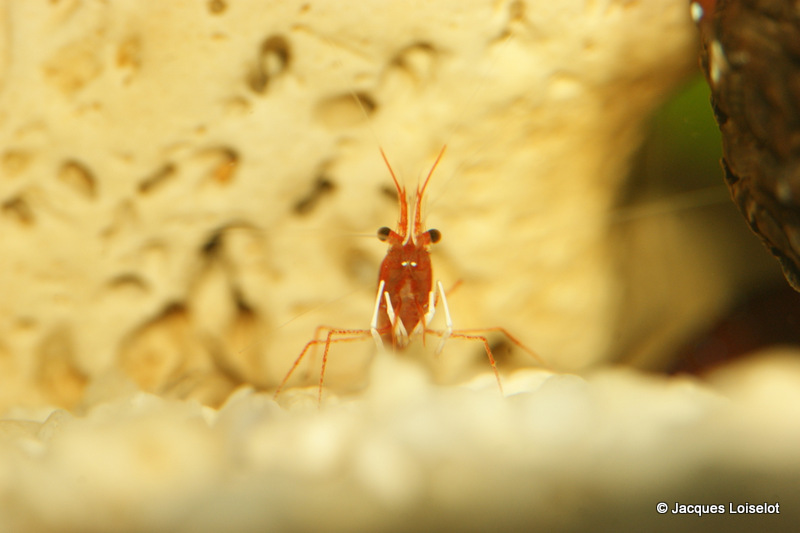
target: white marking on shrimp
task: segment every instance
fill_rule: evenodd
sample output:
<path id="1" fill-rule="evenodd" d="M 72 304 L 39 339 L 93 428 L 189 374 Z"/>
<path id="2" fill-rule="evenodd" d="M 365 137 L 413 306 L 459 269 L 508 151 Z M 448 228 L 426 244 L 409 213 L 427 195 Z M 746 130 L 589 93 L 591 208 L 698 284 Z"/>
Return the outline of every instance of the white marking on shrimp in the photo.
<path id="1" fill-rule="evenodd" d="M 693 21 L 697 24 L 701 21 L 704 15 L 704 11 L 701 5 L 696 2 L 692 2 L 690 6 L 690 10 Z"/>

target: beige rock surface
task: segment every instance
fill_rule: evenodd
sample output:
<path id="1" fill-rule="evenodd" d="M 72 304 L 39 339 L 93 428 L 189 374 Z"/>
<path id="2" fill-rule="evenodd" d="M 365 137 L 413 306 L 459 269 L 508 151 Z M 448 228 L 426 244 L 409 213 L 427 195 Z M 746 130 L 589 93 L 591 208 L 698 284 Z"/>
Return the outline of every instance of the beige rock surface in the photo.
<path id="1" fill-rule="evenodd" d="M 385 192 L 391 184 L 377 147 L 383 146 L 401 179 L 413 185 L 445 143 L 450 147 L 430 187 L 427 220 L 445 236 L 435 248 L 435 274 L 448 286 L 463 281 L 450 302 L 458 327 L 506 326 L 558 368 L 581 368 L 607 358 L 623 308 L 624 280 L 619 278 L 608 242 L 612 200 L 642 133 L 642 121 L 692 63 L 693 34 L 681 2 L 440 2 L 435 6 L 361 2 L 342 15 L 339 2 L 99 2 L 66 0 L 52 3 L 6 2 L 2 7 L 3 62 L 0 68 L 0 201 L 2 205 L 0 339 L 4 354 L 2 403 L 75 405 L 92 379 L 120 370 L 144 389 L 219 404 L 237 383 L 273 386 L 318 324 L 365 328 L 371 310 L 377 267 L 385 247 L 372 236 L 378 227 L 396 222 L 396 204 Z M 343 360 L 363 360 L 341 354 L 331 363 L 331 384 L 354 382 Z M 718 298 L 715 290 L 696 305 L 707 310 Z M 458 347 L 445 353 L 445 362 L 465 359 Z"/>

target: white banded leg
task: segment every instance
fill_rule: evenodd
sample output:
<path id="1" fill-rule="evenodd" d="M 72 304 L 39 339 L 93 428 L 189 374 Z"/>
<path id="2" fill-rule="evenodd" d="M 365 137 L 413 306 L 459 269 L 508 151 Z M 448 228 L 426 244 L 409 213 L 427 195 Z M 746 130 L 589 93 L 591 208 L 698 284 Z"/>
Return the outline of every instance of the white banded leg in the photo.
<path id="1" fill-rule="evenodd" d="M 389 317 L 393 332 L 395 345 L 402 347 L 408 346 L 408 333 L 403 323 L 395 313 L 389 296 L 388 291 L 385 291 L 384 296 L 387 313 Z"/>
<path id="2" fill-rule="evenodd" d="M 379 312 L 381 300 L 384 292 L 385 281 L 381 280 L 378 287 L 372 319 L 370 325 L 370 332 L 379 350 L 383 351 L 384 347 L 382 339 L 377 329 Z M 389 316 L 392 321 L 393 309 L 392 311 L 392 315 Z"/>
<path id="3" fill-rule="evenodd" d="M 435 288 L 429 292 L 428 310 L 424 317 L 423 329 L 429 325 L 432 321 L 434 317 L 436 309 L 435 295 L 436 291 Z"/>
<path id="4" fill-rule="evenodd" d="M 444 289 L 441 281 L 437 281 L 437 286 L 439 290 L 442 305 L 444 309 L 445 316 L 446 328 L 435 353 L 440 354 L 444 347 L 445 342 L 451 335 L 453 331 L 453 322 L 450 313 Z M 433 299 L 433 290 L 431 293 Z"/>

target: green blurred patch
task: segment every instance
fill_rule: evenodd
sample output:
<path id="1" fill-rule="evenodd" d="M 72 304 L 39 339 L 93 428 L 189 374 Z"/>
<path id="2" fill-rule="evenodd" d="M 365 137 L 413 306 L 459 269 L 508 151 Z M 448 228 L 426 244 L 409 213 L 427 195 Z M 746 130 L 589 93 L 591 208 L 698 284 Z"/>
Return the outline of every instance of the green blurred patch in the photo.
<path id="1" fill-rule="evenodd" d="M 710 101 L 710 91 L 703 77 L 697 75 L 656 112 L 651 122 L 650 130 L 631 171 L 631 187 L 626 195 L 626 201 L 661 198 L 673 194 L 719 186 L 721 193 L 725 191 L 720 161 L 722 150 L 720 133 L 713 116 Z"/>

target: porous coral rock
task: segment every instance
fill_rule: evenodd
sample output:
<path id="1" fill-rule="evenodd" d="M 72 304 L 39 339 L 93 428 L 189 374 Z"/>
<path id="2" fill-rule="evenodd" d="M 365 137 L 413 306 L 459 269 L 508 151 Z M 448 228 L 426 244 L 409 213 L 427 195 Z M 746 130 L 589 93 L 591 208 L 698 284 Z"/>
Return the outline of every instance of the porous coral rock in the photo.
<path id="1" fill-rule="evenodd" d="M 606 242 L 610 204 L 642 132 L 643 118 L 691 64 L 692 29 L 681 2 L 447 2 L 411 8 L 406 2 L 361 3 L 342 13 L 338 2 L 178 2 L 154 4 L 130 0 L 112 3 L 66 1 L 41 4 L 8 1 L 0 11 L 5 55 L 0 73 L 1 217 L 0 340 L 6 354 L 2 403 L 77 405 L 89 381 L 111 369 L 121 369 L 143 389 L 218 404 L 240 383 L 274 385 L 318 323 L 364 328 L 374 299 L 375 275 L 384 245 L 357 237 L 396 220 L 396 203 L 383 192 L 392 185 L 377 148 L 383 145 L 400 179 L 413 184 L 445 143 L 449 148 L 430 188 L 426 222 L 442 230 L 445 238 L 435 249 L 435 273 L 447 286 L 464 281 L 451 302 L 458 327 L 505 326 L 561 368 L 579 368 L 607 357 L 621 289 Z M 331 365 L 331 383 L 352 381 L 351 369 Z"/>

